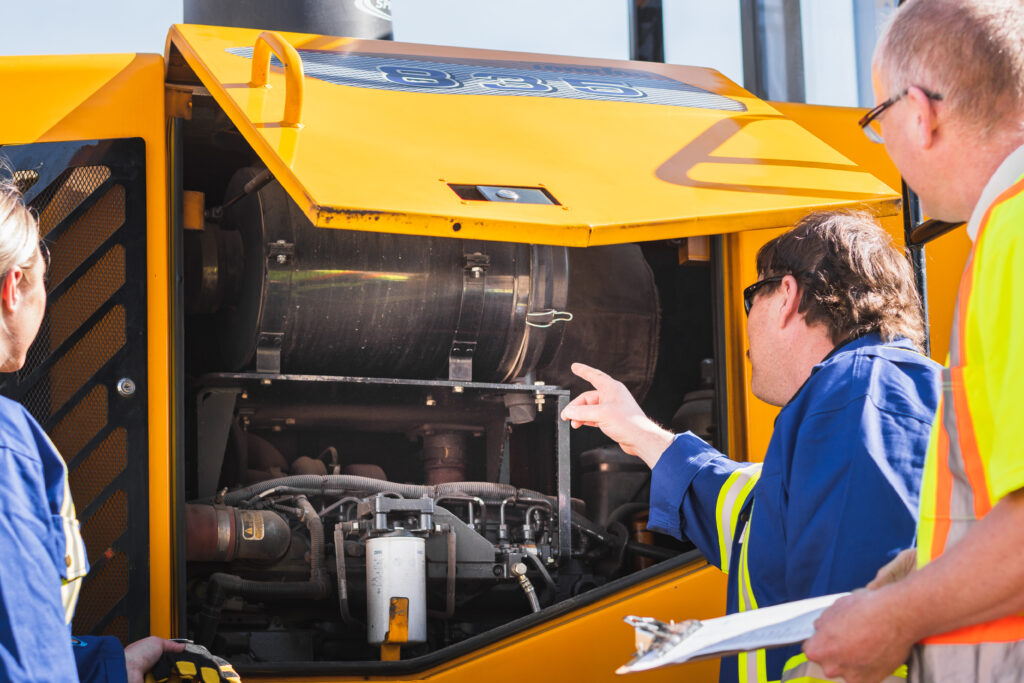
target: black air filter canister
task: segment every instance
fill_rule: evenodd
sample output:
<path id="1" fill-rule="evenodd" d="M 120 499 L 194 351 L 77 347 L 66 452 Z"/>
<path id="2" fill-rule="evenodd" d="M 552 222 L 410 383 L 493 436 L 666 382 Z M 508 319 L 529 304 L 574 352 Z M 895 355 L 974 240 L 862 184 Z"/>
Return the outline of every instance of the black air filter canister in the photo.
<path id="1" fill-rule="evenodd" d="M 570 369 L 572 362 L 581 362 L 603 370 L 623 382 L 637 400 L 641 402 L 651 386 L 657 361 L 660 323 L 659 298 L 654 275 L 639 246 L 634 243 L 569 249 L 570 288 L 567 307 L 575 318 L 566 328 L 559 350 L 539 375 L 546 383 L 568 387 L 575 395 L 592 388 L 588 383 L 572 374 Z"/>
<path id="2" fill-rule="evenodd" d="M 566 306 L 568 257 L 566 248 L 400 235 L 314 227 L 276 180 L 225 208 L 223 228 L 239 233 L 243 252 L 240 285 L 218 289 L 238 292 L 236 301 L 219 301 L 219 339 L 223 358 L 231 369 L 255 368 L 259 371 L 427 379 L 440 378 L 500 382 L 523 375 L 548 361 L 560 344 L 564 323 L 538 328 Z M 243 167 L 231 179 L 225 197 L 237 197 L 259 171 Z"/>

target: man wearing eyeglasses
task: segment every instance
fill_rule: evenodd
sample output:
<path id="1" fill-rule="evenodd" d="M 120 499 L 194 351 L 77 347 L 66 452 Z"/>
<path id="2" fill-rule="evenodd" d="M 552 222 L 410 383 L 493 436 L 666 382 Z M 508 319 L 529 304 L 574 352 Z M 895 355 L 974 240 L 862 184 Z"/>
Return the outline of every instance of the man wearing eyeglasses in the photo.
<path id="1" fill-rule="evenodd" d="M 936 416 L 926 463 L 916 546 L 883 570 L 870 588 L 837 602 L 816 624 L 817 634 L 805 644 L 806 655 L 830 675 L 842 675 L 848 683 L 874 683 L 896 664 L 909 659 L 912 681 L 1024 681 L 1024 341 L 1024 4 L 1019 0 L 909 0 L 896 13 L 879 41 L 874 60 L 876 107 L 861 122 L 871 139 L 881 140 L 910 187 L 917 192 L 929 217 L 966 225 L 974 245 L 961 280 L 940 409 Z"/>
<path id="2" fill-rule="evenodd" d="M 938 365 L 917 352 L 925 340 L 921 306 L 908 261 L 893 247 L 891 237 L 865 214 L 819 213 L 808 216 L 792 230 L 766 243 L 757 254 L 758 280 L 744 290 L 753 395 L 781 409 L 762 465 L 733 461 L 690 433 L 673 435 L 646 418 L 624 385 L 598 370 L 574 363 L 572 370 L 596 388 L 575 398 L 561 414 L 574 426 L 596 426 L 629 453 L 643 459 L 652 469 L 649 528 L 693 541 L 711 562 L 728 572 L 727 610 L 731 613 L 860 587 L 913 539 L 918 494 L 931 420 L 939 400 Z M 720 679 L 728 682 L 790 680 L 809 674 L 798 645 L 723 658 Z"/>

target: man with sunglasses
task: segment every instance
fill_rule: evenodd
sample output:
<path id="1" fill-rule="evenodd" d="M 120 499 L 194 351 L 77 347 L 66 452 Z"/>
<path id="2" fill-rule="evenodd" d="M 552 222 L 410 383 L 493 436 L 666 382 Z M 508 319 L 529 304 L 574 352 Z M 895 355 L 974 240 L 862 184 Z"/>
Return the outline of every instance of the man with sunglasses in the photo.
<path id="1" fill-rule="evenodd" d="M 689 432 L 675 436 L 647 419 L 624 385 L 598 370 L 574 363 L 573 371 L 596 387 L 572 400 L 561 415 L 575 426 L 597 426 L 628 453 L 642 458 L 652 469 L 649 528 L 694 542 L 711 562 L 728 572 L 727 610 L 731 613 L 862 587 L 913 538 L 919 486 L 932 417 L 938 403 L 940 366 L 917 352 L 925 340 L 921 308 L 908 260 L 893 247 L 891 237 L 866 214 L 818 213 L 806 217 L 794 229 L 764 244 L 757 256 L 758 281 L 744 290 L 753 395 L 781 408 L 763 463 L 752 464 L 729 459 Z M 798 645 L 722 658 L 721 681 L 774 681 L 810 675 Z"/>
<path id="2" fill-rule="evenodd" d="M 916 546 L 883 570 L 867 590 L 839 601 L 818 620 L 816 635 L 805 644 L 805 652 L 830 675 L 842 675 L 848 683 L 874 683 L 895 665 L 910 659 L 909 674 L 913 681 L 1024 681 L 1024 416 L 1024 108 L 1024 4 L 1019 0 L 909 0 L 896 12 L 881 37 L 874 58 L 875 92 L 879 104 L 860 123 L 871 139 L 881 141 L 930 217 L 950 223 L 964 222 L 974 244 L 961 280 L 940 409 L 936 416 L 927 457 Z"/>

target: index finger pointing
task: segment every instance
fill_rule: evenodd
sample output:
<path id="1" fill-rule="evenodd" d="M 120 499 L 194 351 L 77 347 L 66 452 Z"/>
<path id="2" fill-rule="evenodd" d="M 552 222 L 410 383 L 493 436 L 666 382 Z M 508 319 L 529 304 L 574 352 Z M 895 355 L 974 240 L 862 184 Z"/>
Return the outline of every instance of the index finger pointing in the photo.
<path id="1" fill-rule="evenodd" d="M 611 382 L 615 380 L 602 371 L 582 363 L 576 362 L 571 365 L 571 371 L 581 378 L 587 381 L 600 390 L 601 386 L 606 386 Z"/>

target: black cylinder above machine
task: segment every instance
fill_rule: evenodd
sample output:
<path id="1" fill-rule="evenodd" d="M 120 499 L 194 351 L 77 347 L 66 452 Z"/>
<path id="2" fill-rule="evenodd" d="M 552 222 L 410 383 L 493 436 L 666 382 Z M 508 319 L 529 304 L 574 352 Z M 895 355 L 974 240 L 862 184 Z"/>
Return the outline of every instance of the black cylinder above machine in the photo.
<path id="1" fill-rule="evenodd" d="M 392 29 L 389 0 L 290 0 L 286 3 L 279 0 L 184 0 L 184 21 L 188 23 L 265 29 L 371 39 L 392 39 Z"/>
<path id="2" fill-rule="evenodd" d="M 519 378 L 575 386 L 569 365 L 581 360 L 616 374 L 640 399 L 650 383 L 657 356 L 658 298 L 652 272 L 636 244 L 570 250 L 565 247 L 384 233 L 315 227 L 277 181 L 253 183 L 263 177 L 259 168 L 239 168 L 228 184 L 220 225 L 208 224 L 204 231 L 186 231 L 185 293 L 188 310 L 205 318 L 210 332 L 203 344 L 219 347 L 220 362 L 209 370 L 494 382 L 509 382 Z"/>
<path id="3" fill-rule="evenodd" d="M 210 286 L 185 293 L 188 299 L 202 298 L 204 313 L 217 313 L 216 335 L 223 360 L 231 370 L 252 368 L 258 371 L 426 379 L 442 378 L 499 382 L 527 374 L 546 362 L 559 346 L 565 325 L 536 326 L 564 308 L 567 296 L 567 259 L 566 248 L 315 228 L 275 180 L 225 207 L 223 229 L 240 237 L 236 240 L 202 240 L 197 250 L 232 243 L 241 246 L 242 272 L 240 286 L 218 287 L 210 282 L 220 276 L 186 276 L 186 282 L 204 282 Z M 243 167 L 232 178 L 225 196 L 235 198 L 259 171 Z M 193 270 L 225 259 L 196 257 L 186 264 Z M 211 297 L 210 293 L 238 292 L 234 299 Z"/>

